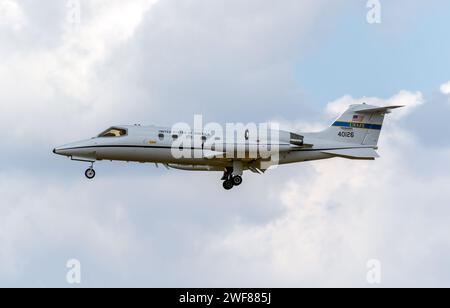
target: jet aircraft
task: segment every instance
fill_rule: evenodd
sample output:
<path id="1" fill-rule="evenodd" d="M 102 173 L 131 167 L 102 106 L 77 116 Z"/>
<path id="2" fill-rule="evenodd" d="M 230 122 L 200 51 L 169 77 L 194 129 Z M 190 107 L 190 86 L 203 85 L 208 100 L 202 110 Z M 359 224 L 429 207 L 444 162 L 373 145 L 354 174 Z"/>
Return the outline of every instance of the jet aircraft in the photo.
<path id="1" fill-rule="evenodd" d="M 261 174 L 274 165 L 283 165 L 301 162 L 328 159 L 337 157 L 356 160 L 373 160 L 379 157 L 376 150 L 385 115 L 402 106 L 392 106 L 382 107 L 363 104 L 351 105 L 329 128 L 320 132 L 304 133 L 270 129 L 265 133 L 244 127 L 242 132 L 236 132 L 229 136 L 218 136 L 217 132 L 205 130 L 182 130 L 164 127 L 133 125 L 117 125 L 109 128 L 93 138 L 57 147 L 52 151 L 56 154 L 66 156 L 72 160 L 90 163 L 90 167 L 86 170 L 85 175 L 88 179 L 92 179 L 97 175 L 93 167 L 95 162 L 105 160 L 162 164 L 168 168 L 190 171 L 208 171 L 223 172 L 221 179 L 226 191 L 242 184 L 244 170 Z"/>

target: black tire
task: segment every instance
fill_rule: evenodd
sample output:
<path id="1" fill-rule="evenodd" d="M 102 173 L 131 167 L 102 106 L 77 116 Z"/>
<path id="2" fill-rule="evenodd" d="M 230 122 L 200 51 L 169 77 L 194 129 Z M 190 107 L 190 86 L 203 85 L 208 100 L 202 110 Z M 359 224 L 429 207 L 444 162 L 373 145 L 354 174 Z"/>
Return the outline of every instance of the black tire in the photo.
<path id="1" fill-rule="evenodd" d="M 227 180 L 223 182 L 223 188 L 226 190 L 231 190 L 233 187 L 234 186 L 232 181 L 231 180 Z"/>
<path id="2" fill-rule="evenodd" d="M 95 178 L 96 174 L 95 170 L 91 168 L 90 168 L 86 170 L 85 173 L 86 178 L 91 179 Z"/>
<path id="3" fill-rule="evenodd" d="M 241 176 L 235 176 L 234 178 L 233 176 L 232 182 L 233 180 L 233 185 L 236 186 L 238 186 L 242 184 L 243 180 Z"/>

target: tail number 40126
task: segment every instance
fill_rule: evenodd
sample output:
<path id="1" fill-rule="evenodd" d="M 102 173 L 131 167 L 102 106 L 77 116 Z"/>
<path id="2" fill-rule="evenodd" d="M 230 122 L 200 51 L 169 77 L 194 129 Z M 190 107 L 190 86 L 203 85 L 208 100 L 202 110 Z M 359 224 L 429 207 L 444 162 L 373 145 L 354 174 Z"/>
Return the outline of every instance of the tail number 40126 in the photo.
<path id="1" fill-rule="evenodd" d="M 353 138 L 355 137 L 354 132 L 346 132 L 342 131 L 338 133 L 338 137 L 339 136 L 343 138 Z"/>

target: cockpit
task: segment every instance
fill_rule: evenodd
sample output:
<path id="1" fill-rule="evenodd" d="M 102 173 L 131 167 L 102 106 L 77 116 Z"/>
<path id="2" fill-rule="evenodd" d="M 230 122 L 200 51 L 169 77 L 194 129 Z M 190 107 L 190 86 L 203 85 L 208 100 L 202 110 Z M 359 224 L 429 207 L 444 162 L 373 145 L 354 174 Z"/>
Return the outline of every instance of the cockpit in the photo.
<path id="1" fill-rule="evenodd" d="M 112 127 L 101 133 L 98 137 L 106 137 L 110 138 L 115 137 L 119 137 L 126 136 L 127 134 L 127 130 L 122 128 L 114 127 Z"/>

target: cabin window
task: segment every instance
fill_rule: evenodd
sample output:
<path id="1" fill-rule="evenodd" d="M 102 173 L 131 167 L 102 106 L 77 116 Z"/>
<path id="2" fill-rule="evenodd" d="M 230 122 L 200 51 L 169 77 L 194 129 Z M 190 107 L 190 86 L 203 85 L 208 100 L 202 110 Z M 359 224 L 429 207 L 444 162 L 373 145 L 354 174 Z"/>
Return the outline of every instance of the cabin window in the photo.
<path id="1" fill-rule="evenodd" d="M 247 140 L 248 142 L 250 135 L 250 134 L 249 130 L 246 130 L 245 133 L 245 140 Z"/>
<path id="2" fill-rule="evenodd" d="M 203 141 L 201 142 L 206 142 L 207 141 L 207 137 L 206 136 L 202 136 L 201 140 Z"/>
<path id="3" fill-rule="evenodd" d="M 164 140 L 164 134 L 162 133 L 161 132 L 158 136 L 159 140 L 162 141 Z"/>
<path id="4" fill-rule="evenodd" d="M 114 128 L 110 128 L 99 135 L 99 137 L 119 137 L 127 135 L 127 130 L 125 129 L 113 127 Z"/>
<path id="5" fill-rule="evenodd" d="M 175 140 L 177 140 L 179 136 L 175 134 L 173 136 L 172 134 L 172 139 Z"/>

